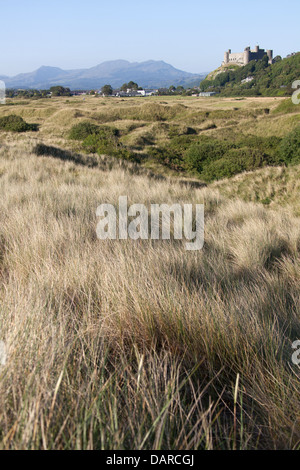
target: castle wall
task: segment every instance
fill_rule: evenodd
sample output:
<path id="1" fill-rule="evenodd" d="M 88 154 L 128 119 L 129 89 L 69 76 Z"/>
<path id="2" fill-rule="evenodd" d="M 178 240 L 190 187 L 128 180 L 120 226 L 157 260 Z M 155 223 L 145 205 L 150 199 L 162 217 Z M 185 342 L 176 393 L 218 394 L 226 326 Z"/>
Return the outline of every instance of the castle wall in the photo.
<path id="1" fill-rule="evenodd" d="M 231 53 L 231 49 L 224 54 L 224 60 L 222 65 L 228 64 L 247 65 L 251 61 L 255 60 L 256 61 L 260 60 L 267 54 L 269 60 L 269 64 L 273 62 L 273 51 L 269 50 L 265 51 L 264 49 L 260 49 L 257 45 L 253 51 L 248 46 L 243 53 Z"/>
<path id="2" fill-rule="evenodd" d="M 244 64 L 244 53 L 225 53 L 226 55 L 225 60 L 224 62 L 228 64 L 233 63 L 238 63 L 242 65 Z"/>
<path id="3" fill-rule="evenodd" d="M 260 49 L 257 46 L 255 50 L 250 52 L 250 61 L 255 60 L 260 60 L 266 55 L 266 51 L 264 49 Z"/>

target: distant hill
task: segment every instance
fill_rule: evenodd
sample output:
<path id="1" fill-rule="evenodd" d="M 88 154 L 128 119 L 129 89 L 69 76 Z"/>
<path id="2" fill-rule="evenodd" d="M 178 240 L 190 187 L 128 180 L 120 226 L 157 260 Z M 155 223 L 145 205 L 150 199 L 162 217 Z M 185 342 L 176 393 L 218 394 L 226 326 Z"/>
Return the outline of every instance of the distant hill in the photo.
<path id="1" fill-rule="evenodd" d="M 163 61 L 157 61 L 151 60 L 140 63 L 136 62 L 132 63 L 125 60 L 117 60 L 104 62 L 94 67 L 87 69 L 69 70 L 65 70 L 55 67 L 42 66 L 37 70 L 31 73 L 26 73 L 20 74 L 14 77 L 4 77 L 7 88 L 25 88 L 48 89 L 52 86 L 59 85 L 75 89 L 89 89 L 93 88 L 100 89 L 104 84 L 109 84 L 113 87 L 118 87 L 131 80 L 146 88 L 155 88 L 168 87 L 172 85 L 177 86 L 188 86 L 195 83 L 199 85 L 200 81 L 203 80 L 206 74 L 193 74 L 179 70 L 168 64 Z"/>
<path id="2" fill-rule="evenodd" d="M 294 91 L 291 87 L 293 82 L 300 79 L 300 52 L 295 55 L 286 59 L 277 58 L 275 63 L 271 65 L 268 64 L 267 55 L 264 59 L 257 61 L 252 61 L 245 66 L 240 67 L 230 64 L 229 66 L 221 67 L 208 75 L 204 81 L 202 81 L 200 87 L 202 91 L 214 91 L 218 92 L 223 96 L 288 96 Z"/>

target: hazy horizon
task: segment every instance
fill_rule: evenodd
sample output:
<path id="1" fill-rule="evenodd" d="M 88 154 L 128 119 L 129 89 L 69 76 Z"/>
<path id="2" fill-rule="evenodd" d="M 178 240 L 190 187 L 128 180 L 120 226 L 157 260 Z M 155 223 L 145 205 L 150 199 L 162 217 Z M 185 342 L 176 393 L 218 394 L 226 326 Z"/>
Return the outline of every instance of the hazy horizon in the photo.
<path id="1" fill-rule="evenodd" d="M 257 0 L 252 1 L 249 8 L 237 0 L 222 1 L 216 0 L 213 10 L 203 1 L 188 0 L 183 4 L 178 1 L 165 0 L 163 3 L 155 0 L 145 6 L 134 0 L 129 0 L 125 5 L 120 0 L 116 0 L 112 6 L 102 1 L 88 0 L 66 0 L 62 3 L 57 0 L 51 2 L 32 0 L 25 2 L 17 0 L 1 4 L 1 16 L 5 20 L 1 26 L 0 37 L 4 52 L 1 59 L 0 74 L 10 76 L 34 71 L 43 65 L 57 67 L 66 70 L 88 68 L 109 60 L 127 60 L 131 62 L 143 62 L 149 60 L 162 60 L 181 70 L 197 74 L 212 70 L 219 66 L 222 62 L 224 51 L 230 48 L 235 52 L 241 51 L 249 44 L 252 48 L 257 44 L 266 49 L 273 49 L 275 54 L 284 56 L 298 49 L 298 21 L 300 6 L 298 0 L 287 0 L 283 8 L 279 0 L 261 2 Z"/>

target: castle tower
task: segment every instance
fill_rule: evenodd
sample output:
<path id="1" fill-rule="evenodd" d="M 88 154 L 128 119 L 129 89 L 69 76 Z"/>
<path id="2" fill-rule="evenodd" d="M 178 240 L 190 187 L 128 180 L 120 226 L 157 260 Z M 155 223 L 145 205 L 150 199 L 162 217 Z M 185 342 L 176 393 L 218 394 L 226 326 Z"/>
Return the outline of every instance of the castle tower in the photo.
<path id="1" fill-rule="evenodd" d="M 244 65 L 247 65 L 250 61 L 250 47 L 246 47 L 248 48 L 245 48 L 244 55 Z"/>
<path id="2" fill-rule="evenodd" d="M 226 53 L 225 51 L 224 58 L 224 65 L 229 63 L 229 59 L 231 52 L 230 48 Z"/>
<path id="3" fill-rule="evenodd" d="M 267 50 L 267 55 L 269 60 L 269 64 L 272 64 L 273 62 L 273 50 Z"/>
<path id="4" fill-rule="evenodd" d="M 259 53 L 259 46 L 257 46 L 259 45 L 255 46 L 255 53 Z"/>
<path id="5" fill-rule="evenodd" d="M 225 52 L 224 57 L 224 64 L 228 64 L 229 62 L 229 52 Z"/>

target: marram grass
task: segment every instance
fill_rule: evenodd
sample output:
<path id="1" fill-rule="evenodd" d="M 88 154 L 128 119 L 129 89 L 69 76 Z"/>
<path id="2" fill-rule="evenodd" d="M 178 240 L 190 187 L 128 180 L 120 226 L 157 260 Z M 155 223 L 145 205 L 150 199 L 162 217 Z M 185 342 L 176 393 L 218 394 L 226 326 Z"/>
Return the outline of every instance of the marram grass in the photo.
<path id="1" fill-rule="evenodd" d="M 217 188 L 193 189 L 173 181 L 161 181 L 131 172 L 130 166 L 115 164 L 94 168 L 31 153 L 33 143 L 9 140 L 0 150 L 0 338 L 7 346 L 7 361 L 0 371 L 0 449 L 298 449 L 300 445 L 300 406 L 299 368 L 291 363 L 293 341 L 300 338 L 300 227 L 299 220 L 288 211 L 277 208 L 276 212 L 257 203 L 226 198 Z M 128 195 L 129 203 L 204 203 L 206 216 L 205 245 L 202 252 L 186 252 L 183 243 L 177 241 L 105 242 L 97 239 L 95 210 L 101 202 L 115 203 L 120 195 Z"/>

